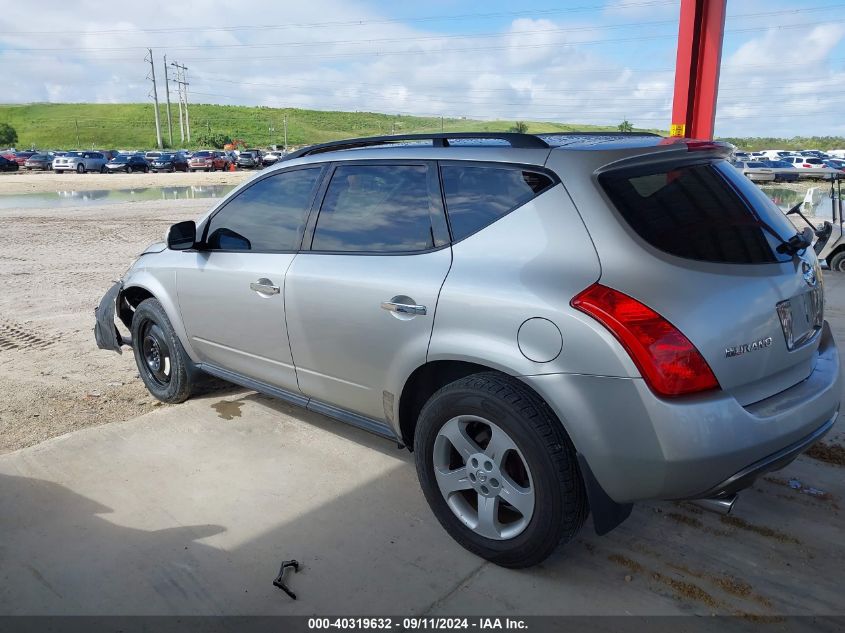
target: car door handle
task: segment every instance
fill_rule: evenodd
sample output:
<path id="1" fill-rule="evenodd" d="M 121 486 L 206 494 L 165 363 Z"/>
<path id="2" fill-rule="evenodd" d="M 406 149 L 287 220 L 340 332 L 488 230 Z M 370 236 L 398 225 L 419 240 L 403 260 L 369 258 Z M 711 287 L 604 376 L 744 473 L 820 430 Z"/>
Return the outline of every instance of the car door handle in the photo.
<path id="1" fill-rule="evenodd" d="M 279 286 L 274 285 L 269 279 L 263 278 L 250 283 L 250 289 L 262 294 L 271 295 L 279 294 L 280 290 Z"/>
<path id="2" fill-rule="evenodd" d="M 392 302 L 393 301 L 385 301 L 381 303 L 381 308 L 385 310 L 402 314 L 417 315 L 426 315 L 427 311 L 426 307 L 427 306 Z"/>

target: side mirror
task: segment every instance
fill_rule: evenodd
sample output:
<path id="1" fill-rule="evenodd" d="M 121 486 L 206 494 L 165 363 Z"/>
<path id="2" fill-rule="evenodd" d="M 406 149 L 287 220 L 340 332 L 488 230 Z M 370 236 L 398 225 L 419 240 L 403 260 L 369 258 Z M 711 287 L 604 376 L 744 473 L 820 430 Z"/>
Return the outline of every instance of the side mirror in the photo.
<path id="1" fill-rule="evenodd" d="M 172 225 L 169 230 L 166 237 L 167 247 L 172 250 L 186 250 L 194 247 L 196 240 L 196 225 L 194 221 L 185 221 Z"/>

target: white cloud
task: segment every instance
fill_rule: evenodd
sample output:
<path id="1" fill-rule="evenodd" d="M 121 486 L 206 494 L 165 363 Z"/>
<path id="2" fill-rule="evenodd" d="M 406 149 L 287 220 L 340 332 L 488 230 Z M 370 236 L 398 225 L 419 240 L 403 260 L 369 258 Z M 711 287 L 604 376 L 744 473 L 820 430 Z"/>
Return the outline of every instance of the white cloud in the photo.
<path id="1" fill-rule="evenodd" d="M 674 76 L 674 24 L 636 26 L 652 22 L 670 22 L 678 16 L 678 2 L 613 0 L 600 12 L 548 12 L 543 19 L 518 18 L 497 30 L 484 21 L 468 26 L 484 33 L 461 38 L 435 29 L 436 23 L 387 21 L 369 4 L 336 0 L 317 0 L 307 3 L 252 2 L 249 11 L 229 0 L 207 0 L 202 4 L 148 0 L 128 14 L 124 6 L 95 0 L 82 0 L 36 12 L 20 2 L 8 3 L 0 20 L 0 71 L 4 78 L 4 101 L 64 101 L 147 102 L 151 84 L 144 79 L 150 67 L 142 61 L 149 45 L 155 49 L 160 97 L 164 92 L 161 54 L 189 65 L 192 101 L 459 116 L 615 124 L 625 118 L 642 127 L 668 127 Z M 812 28 L 755 32 L 724 59 L 717 134 L 765 134 L 832 133 L 839 126 L 810 116 L 771 118 L 772 114 L 831 112 L 830 86 L 837 82 L 829 61 L 845 35 L 842 24 L 823 24 Z M 136 30 L 205 27 L 224 27 L 228 30 L 141 32 Z M 287 25 L 281 29 L 231 29 L 244 24 Z M 57 51 L 18 52 L 9 48 L 53 48 Z M 66 34 L 38 35 L 28 31 L 74 31 Z M 470 10 L 430 9 L 431 14 Z"/>

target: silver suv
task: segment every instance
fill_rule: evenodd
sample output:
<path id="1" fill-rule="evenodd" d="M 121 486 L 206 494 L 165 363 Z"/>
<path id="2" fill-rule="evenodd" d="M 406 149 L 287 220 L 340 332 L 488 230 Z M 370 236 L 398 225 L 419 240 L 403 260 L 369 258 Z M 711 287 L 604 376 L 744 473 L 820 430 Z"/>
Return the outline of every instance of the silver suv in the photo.
<path id="1" fill-rule="evenodd" d="M 714 509 L 730 510 L 736 494 L 762 474 L 783 467 L 831 429 L 838 414 L 842 387 L 836 346 L 823 315 L 823 279 L 807 231 L 799 233 L 769 199 L 726 161 L 731 145 L 636 134 L 574 134 L 550 136 L 469 133 L 356 139 L 300 149 L 236 189 L 199 221 L 175 224 L 164 242 L 150 246 L 103 299 L 97 311 L 96 339 L 103 349 L 131 346 L 142 378 L 155 398 L 172 403 L 187 399 L 203 372 L 275 396 L 394 440 L 414 451 L 419 481 L 432 510 L 448 532 L 466 548 L 505 567 L 536 565 L 578 532 L 590 511 L 596 531 L 606 533 L 629 516 L 633 502 L 654 499 L 694 499 Z"/>
<path id="2" fill-rule="evenodd" d="M 90 171 L 105 173 L 108 160 L 104 154 L 100 152 L 88 151 L 74 151 L 55 158 L 52 163 L 52 167 L 55 172 L 70 171 L 75 171 L 79 173 L 84 173 Z"/>

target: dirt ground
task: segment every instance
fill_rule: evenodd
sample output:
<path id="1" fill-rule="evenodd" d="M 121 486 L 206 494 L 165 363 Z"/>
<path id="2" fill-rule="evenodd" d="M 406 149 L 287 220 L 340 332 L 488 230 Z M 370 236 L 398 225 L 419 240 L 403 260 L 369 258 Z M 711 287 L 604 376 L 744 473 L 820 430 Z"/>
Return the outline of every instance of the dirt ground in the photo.
<path id="1" fill-rule="evenodd" d="M 145 391 L 131 358 L 96 349 L 93 338 L 93 310 L 102 295 L 147 245 L 162 238 L 168 226 L 180 220 L 197 218 L 215 203 L 214 198 L 116 203 L 56 208 L 45 201 L 44 208 L 0 209 L 0 390 L 0 453 L 18 449 L 80 428 L 129 419 L 160 405 Z M 0 176 L 0 195 L 48 192 L 196 185 L 234 185 L 253 175 L 249 172 L 174 174 L 58 174 L 33 172 Z"/>

